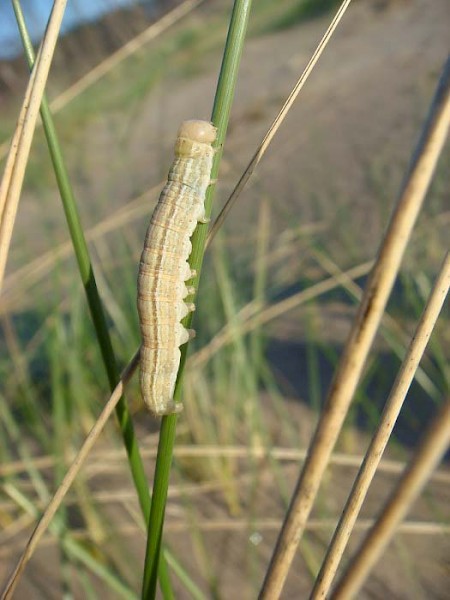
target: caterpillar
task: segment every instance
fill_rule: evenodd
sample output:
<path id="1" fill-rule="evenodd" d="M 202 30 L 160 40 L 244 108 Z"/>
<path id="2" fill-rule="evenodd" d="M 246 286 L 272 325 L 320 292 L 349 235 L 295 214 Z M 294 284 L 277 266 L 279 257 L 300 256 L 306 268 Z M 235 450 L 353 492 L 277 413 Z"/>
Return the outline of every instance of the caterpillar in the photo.
<path id="1" fill-rule="evenodd" d="M 194 288 L 186 286 L 186 282 L 197 274 L 190 267 L 187 261 L 192 249 L 190 238 L 199 222 L 207 222 L 204 205 L 206 190 L 209 185 L 214 151 L 212 144 L 216 138 L 216 128 L 209 122 L 197 120 L 184 121 L 179 128 L 175 145 L 175 159 L 170 169 L 167 182 L 162 191 L 148 227 L 139 266 L 137 303 L 142 341 L 140 356 L 140 387 L 145 404 L 156 417 L 182 411 L 182 404 L 173 400 L 174 391 L 181 355 L 179 347 L 195 335 L 194 331 L 185 329 L 180 321 L 195 308 L 194 304 L 185 302 L 185 298 L 194 292 Z"/>

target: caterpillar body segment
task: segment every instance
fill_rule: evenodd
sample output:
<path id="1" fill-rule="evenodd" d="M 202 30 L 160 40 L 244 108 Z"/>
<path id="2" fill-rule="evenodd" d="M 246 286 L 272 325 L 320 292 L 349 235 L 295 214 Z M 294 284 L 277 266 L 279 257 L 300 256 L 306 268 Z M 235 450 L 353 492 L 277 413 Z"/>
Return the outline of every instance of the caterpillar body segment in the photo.
<path id="1" fill-rule="evenodd" d="M 163 189 L 147 230 L 139 267 L 137 301 L 142 341 L 140 357 L 140 387 L 145 404 L 154 415 L 166 415 L 181 411 L 183 405 L 172 400 L 181 356 L 179 348 L 196 334 L 186 329 L 180 322 L 196 306 L 183 300 L 194 291 L 184 283 L 196 275 L 187 262 L 192 249 L 190 238 L 199 222 L 207 222 L 204 205 L 206 192 L 209 185 L 214 151 L 212 144 L 216 138 L 216 129 L 211 123 L 204 121 L 185 121 L 180 127 L 175 145 L 175 158 L 169 172 L 167 183 Z"/>

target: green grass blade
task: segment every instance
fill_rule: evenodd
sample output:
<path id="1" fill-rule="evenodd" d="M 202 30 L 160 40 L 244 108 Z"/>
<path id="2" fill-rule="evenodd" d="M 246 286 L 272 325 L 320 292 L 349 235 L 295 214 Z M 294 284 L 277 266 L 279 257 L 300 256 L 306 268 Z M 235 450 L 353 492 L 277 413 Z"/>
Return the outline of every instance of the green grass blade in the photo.
<path id="1" fill-rule="evenodd" d="M 217 127 L 217 150 L 214 160 L 211 175 L 212 180 L 217 177 L 237 80 L 238 72 L 251 8 L 252 0 L 235 0 L 231 17 L 212 113 L 212 121 Z M 144 570 L 142 597 L 146 600 L 154 598 L 156 593 L 157 573 L 161 546 L 164 517 L 176 429 L 177 415 L 163 417 L 160 434 L 153 489 L 153 499 L 149 521 L 147 547 Z M 194 284 L 197 289 L 204 254 L 207 231 L 206 224 L 199 224 L 192 238 L 192 251 L 189 261 L 192 268 L 196 270 L 197 274 Z M 174 396 L 176 401 L 180 399 L 182 377 L 187 351 L 187 344 L 181 348 L 180 367 Z M 205 207 L 206 216 L 210 217 L 215 186 L 210 185 L 206 194 Z M 189 328 L 192 318 L 191 314 L 182 323 Z"/>
<path id="2" fill-rule="evenodd" d="M 52 117 L 47 100 L 44 94 L 41 106 L 41 116 L 46 137 L 72 240 L 81 277 L 86 293 L 89 307 L 111 389 L 113 390 L 119 379 L 119 373 L 108 329 L 105 315 L 98 291 L 86 241 L 77 208 L 73 191 L 65 164 Z M 116 412 L 127 453 L 132 476 L 137 492 L 142 512 L 146 523 L 150 512 L 150 498 L 147 481 L 132 422 L 125 400 L 121 398 L 116 407 Z M 32 69 L 35 58 L 33 48 L 28 33 L 19 0 L 13 0 L 13 6 L 28 63 Z M 170 597 L 171 591 L 166 567 L 161 583 Z"/>
<path id="3" fill-rule="evenodd" d="M 91 314 L 111 389 L 114 389 L 119 377 L 116 361 L 109 334 L 105 315 L 98 292 L 87 245 L 77 208 L 73 191 L 65 164 L 53 121 L 46 97 L 44 95 L 41 107 L 41 115 L 52 161 L 66 216 L 83 285 L 84 285 Z M 150 501 L 147 484 L 142 462 L 138 450 L 133 427 L 125 401 L 121 399 L 117 406 L 117 414 L 130 462 L 130 466 L 144 516 L 148 514 Z M 34 54 L 21 9 L 19 0 L 13 0 L 13 5 L 30 69 L 34 63 Z"/>

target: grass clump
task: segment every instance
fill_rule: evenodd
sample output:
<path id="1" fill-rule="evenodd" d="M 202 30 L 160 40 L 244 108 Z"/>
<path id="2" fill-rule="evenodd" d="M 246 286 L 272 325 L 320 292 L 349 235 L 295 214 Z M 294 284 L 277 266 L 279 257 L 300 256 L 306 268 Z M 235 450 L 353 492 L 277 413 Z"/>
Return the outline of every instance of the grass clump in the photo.
<path id="1" fill-rule="evenodd" d="M 220 232 L 203 267 L 195 327 L 198 333 L 185 364 L 182 419 L 166 418 L 162 425 L 154 484 L 156 503 L 151 514 L 143 597 L 154 597 L 165 512 L 164 540 L 181 555 L 183 566 L 168 552 L 164 553 L 174 581 L 163 572 L 164 597 L 218 597 L 230 585 L 243 597 L 254 597 L 263 579 L 266 559 L 289 503 L 295 474 L 300 465 L 345 338 L 338 326 L 350 324 L 368 269 L 342 279 L 342 270 L 359 262 L 363 255 L 354 235 L 357 228 L 352 210 L 334 210 L 342 198 L 312 190 L 313 228 L 302 222 L 304 215 L 282 188 L 275 197 L 259 179 L 256 193 L 258 204 L 240 238 L 232 227 Z M 5 527 L 4 540 L 13 539 L 15 522 L 27 516 L 30 526 L 48 501 L 104 403 L 108 382 L 75 266 L 54 247 L 56 258 L 46 282 L 30 285 L 15 278 L 30 311 L 19 320 L 14 304 L 2 322 L 5 347 L 0 350 L 0 372 L 4 381 L 0 403 L 2 423 L 0 446 L 8 471 L 0 512 Z M 111 425 L 70 491 L 51 528 L 61 559 L 60 588 L 67 593 L 82 586 L 88 596 L 101 595 L 105 587 L 114 597 L 137 598 L 147 526 L 143 526 L 118 431 Z M 75 116 L 61 116 L 64 142 L 75 139 L 76 117 L 87 130 L 106 111 L 113 114 L 118 158 L 108 164 L 107 178 L 126 159 L 129 125 L 143 125 L 136 117 L 164 70 L 171 69 L 169 84 L 203 68 L 213 60 L 225 26 L 202 15 L 198 21 L 167 36 L 159 50 L 138 53 L 73 104 Z M 122 188 L 111 183 L 105 197 L 89 192 L 89 211 L 103 200 L 106 213 L 118 223 L 87 240 L 104 312 L 105 326 L 121 366 L 139 345 L 135 301 L 137 264 L 141 249 L 142 233 L 155 198 L 129 204 L 139 211 L 139 225 L 128 219 L 127 206 L 113 206 L 114 197 L 127 198 Z M 428 268 L 430 256 L 403 272 L 351 409 L 338 450 L 354 455 L 360 452 L 367 432 L 373 430 L 433 281 Z M 403 434 L 417 431 L 448 388 L 446 348 L 439 336 L 430 342 L 429 354 L 419 369 L 392 446 L 403 458 L 413 440 Z M 297 593 L 314 580 L 349 478 L 355 473 L 345 455 L 344 484 L 335 484 L 335 466 L 329 467 L 313 520 L 314 533 L 307 533 L 299 554 L 301 575 L 292 584 Z M 142 485 L 152 482 L 159 424 L 143 413 L 136 379 L 127 387 L 128 411 L 136 426 L 135 442 L 143 453 Z M 217 96 L 213 118 L 220 128 L 219 146 L 223 146 L 234 82 L 225 76 L 224 88 Z M 278 22 L 273 17 L 301 5 L 261 1 L 255 6 L 254 25 Z M 378 163 L 371 174 L 374 191 L 385 203 L 372 209 L 385 215 L 390 194 L 383 187 L 391 172 Z M 206 229 L 202 224 L 194 239 L 193 260 L 198 271 L 202 265 Z M 444 187 L 439 179 L 431 219 L 442 214 Z M 308 194 L 299 168 L 289 185 L 304 195 Z M 277 228 L 277 209 L 286 210 L 287 229 Z M 227 57 L 237 67 L 239 49 L 236 45 Z M 240 119 L 245 135 L 250 134 L 254 122 Z M 229 565 L 239 565 L 239 580 L 227 571 Z M 226 166 L 232 171 L 242 158 L 237 154 Z M 153 144 L 154 132 L 144 131 Z M 29 181 L 40 176 L 38 167 Z M 139 157 L 131 153 L 130 164 Z M 132 182 L 139 192 L 141 182 Z"/>

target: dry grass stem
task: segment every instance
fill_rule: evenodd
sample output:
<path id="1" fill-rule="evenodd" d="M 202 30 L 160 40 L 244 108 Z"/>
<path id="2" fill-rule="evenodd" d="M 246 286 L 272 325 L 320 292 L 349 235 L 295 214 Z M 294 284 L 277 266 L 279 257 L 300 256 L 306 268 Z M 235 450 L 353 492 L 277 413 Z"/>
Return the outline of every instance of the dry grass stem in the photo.
<path id="1" fill-rule="evenodd" d="M 52 270 L 57 263 L 72 256 L 74 248 L 70 240 L 62 243 L 43 253 L 21 267 L 12 272 L 4 279 L 0 315 L 12 309 L 17 309 L 18 304 L 23 300 L 26 290 L 40 281 Z M 124 206 L 122 206 L 85 231 L 85 237 L 88 242 L 93 242 L 118 229 L 143 217 L 151 214 L 152 208 L 151 202 L 157 198 L 165 182 L 162 181 L 130 201 Z M 293 239 L 298 235 L 308 235 L 322 230 L 326 227 L 325 223 L 320 222 L 303 225 L 291 234 Z M 288 249 L 280 246 L 268 259 L 267 263 L 268 267 L 275 261 L 280 259 Z M 228 243 L 233 246 L 249 243 L 249 236 L 238 238 L 227 238 Z"/>
<path id="2" fill-rule="evenodd" d="M 0 291 L 1 289 L 13 230 L 24 176 L 36 123 L 56 44 L 67 0 L 55 0 L 46 31 L 31 74 L 16 128 L 10 148 L 0 189 Z"/>
<path id="3" fill-rule="evenodd" d="M 71 241 L 32 257 L 26 265 L 12 240 L 25 174 L 44 186 L 41 173 L 26 171 L 34 135 L 67 0 L 53 0 L 48 24 L 27 83 L 12 140 L 0 144 L 0 161 L 7 155 L 3 179 L 0 181 L 0 323 L 11 368 L 5 362 L 5 442 L 18 445 L 13 454 L 22 459 L 0 465 L 0 478 L 6 477 L 0 508 L 5 528 L 0 533 L 0 562 L 6 561 L 9 577 L 0 600 L 19 595 L 26 566 L 38 548 L 62 563 L 55 580 L 64 592 L 72 586 L 70 570 L 75 563 L 84 564 L 66 541 L 87 555 L 85 563 L 96 578 L 102 572 L 107 586 L 112 582 L 124 590 L 123 598 L 134 594 L 129 585 L 137 575 L 118 536 L 131 536 L 126 545 L 134 551 L 150 531 L 148 556 L 156 557 L 148 572 L 156 574 L 166 497 L 168 521 L 163 530 L 191 538 L 204 587 L 217 593 L 216 556 L 208 556 L 211 541 L 216 544 L 230 536 L 238 551 L 249 551 L 241 569 L 242 583 L 253 588 L 269 540 L 279 534 L 259 597 L 262 600 L 280 598 L 304 532 L 317 532 L 302 542 L 303 558 L 312 583 L 320 563 L 317 562 L 318 547 L 325 556 L 311 595 L 311 599 L 357 597 L 368 575 L 396 533 L 441 537 L 450 533 L 450 522 L 437 522 L 446 488 L 450 484 L 450 469 L 435 471 L 450 442 L 450 397 L 442 398 L 440 377 L 445 377 L 445 350 L 438 340 L 424 356 L 450 286 L 450 254 L 448 252 L 411 341 L 411 314 L 400 325 L 385 312 L 405 251 L 450 129 L 450 56 L 398 193 L 395 208 L 379 246 L 377 258 L 342 271 L 332 257 L 311 247 L 311 237 L 305 235 L 321 231 L 313 242 L 335 244 L 336 219 L 297 226 L 290 223 L 273 248 L 270 245 L 270 199 L 260 187 L 259 221 L 248 235 L 234 234 L 226 240 L 228 253 L 212 265 L 221 288 L 209 303 L 212 327 L 219 331 L 180 364 L 186 364 L 186 414 L 179 440 L 198 438 L 203 444 L 175 446 L 173 453 L 181 478 L 167 490 L 173 441 L 176 436 L 168 418 L 159 433 L 147 434 L 139 443 L 147 468 L 156 465 L 157 483 L 151 504 L 142 463 L 127 464 L 124 449 L 98 438 L 116 408 L 127 441 L 127 431 L 134 431 L 125 409 L 126 420 L 120 417 L 122 395 L 139 362 L 140 347 L 130 360 L 97 420 L 87 401 L 99 386 L 83 357 L 92 346 L 90 324 L 79 298 L 66 293 L 49 316 L 45 291 L 32 287 L 49 275 L 65 287 L 68 280 L 60 263 L 73 256 Z M 346 288 L 353 307 L 344 307 L 338 298 L 326 316 L 339 315 L 329 336 L 315 337 L 316 319 L 307 321 L 305 353 L 306 381 L 313 404 L 321 407 L 322 374 L 335 362 L 335 374 L 308 449 L 274 447 L 269 444 L 291 432 L 294 437 L 297 416 L 308 432 L 315 416 L 285 409 L 273 375 L 283 360 L 281 353 L 267 363 L 259 336 L 253 333 L 268 324 L 270 334 L 281 323 L 283 315 L 306 304 L 312 316 L 321 308 L 313 303 L 332 290 Z M 106 326 L 114 328 L 115 339 L 126 346 L 135 334 L 129 316 L 136 306 L 130 300 L 135 282 L 129 273 L 116 296 L 114 269 L 138 258 L 135 236 L 129 224 L 150 212 L 162 182 L 112 212 L 84 233 L 102 267 L 98 289 L 105 290 Z M 107 196 L 112 186 L 103 186 L 101 178 L 122 158 L 112 152 L 125 144 L 135 154 L 148 145 L 141 123 L 155 116 L 176 115 L 184 106 L 165 106 L 153 94 L 144 106 L 141 94 L 149 90 L 144 63 L 131 61 L 135 84 L 119 90 L 100 121 L 86 128 L 86 142 L 112 145 L 80 159 L 81 169 L 95 154 L 95 173 L 78 184 Z M 406 353 L 380 418 L 362 389 L 362 408 L 369 419 L 376 413 L 377 428 L 364 456 L 333 452 L 381 322 L 383 325 L 383 361 L 385 344 L 399 357 Z M 105 95 L 115 68 L 137 52 L 139 58 L 151 47 L 151 41 L 200 6 L 207 10 L 204 0 L 178 0 L 177 5 L 67 88 L 49 104 L 55 114 L 110 73 L 95 89 Z M 207 235 L 207 226 L 195 241 L 193 258 L 205 240 L 207 249 L 257 168 L 316 65 L 352 0 L 338 0 L 340 7 L 285 102 L 264 136 Z M 415 377 L 431 401 L 440 401 L 432 422 L 416 451 L 392 454 L 405 460 L 382 459 L 410 386 Z M 218 13 L 200 10 L 192 17 L 211 24 L 211 37 L 204 37 L 199 27 L 181 29 L 179 25 L 157 52 L 159 58 L 151 80 L 163 74 L 172 49 L 189 47 L 194 56 L 214 54 L 223 6 Z M 358 56 L 360 40 L 346 40 L 345 52 L 323 67 L 348 85 L 332 108 L 349 100 L 357 76 L 364 70 L 364 84 L 369 80 L 379 82 L 377 96 L 366 98 L 365 109 L 380 97 L 389 82 L 379 70 L 372 71 L 372 61 L 351 63 L 352 56 Z M 377 159 L 373 152 L 378 140 L 368 129 L 362 149 L 367 152 L 367 170 L 352 180 L 351 193 L 369 189 L 371 202 L 393 171 L 406 131 L 400 130 L 396 150 Z M 275 25 L 291 18 L 290 7 L 265 6 L 255 22 L 268 24 L 267 31 L 284 40 L 283 48 L 296 50 L 283 74 L 268 60 L 273 69 L 274 93 L 293 72 L 298 76 L 303 47 L 296 47 L 295 33 L 278 34 Z M 341 516 L 339 494 L 331 511 L 314 505 L 326 469 L 330 471 L 332 488 L 355 481 Z M 432 215 L 424 220 L 416 237 L 422 246 L 435 226 L 440 236 L 450 213 L 442 212 L 442 181 L 436 181 Z M 318 139 L 335 115 L 324 98 L 329 84 L 319 86 L 316 102 L 306 108 L 319 116 L 307 138 Z M 230 279 L 235 256 L 246 266 L 252 299 L 238 312 L 241 295 Z M 436 494 L 436 505 L 417 505 L 419 520 L 430 516 L 431 521 L 404 521 L 412 504 L 429 480 L 442 485 L 429 491 Z M 260 124 L 274 98 L 254 101 L 249 95 L 239 122 Z M 336 586 L 336 575 L 352 532 L 359 531 L 362 543 Z M 305 273 L 311 281 L 286 299 L 284 292 L 293 283 L 291 267 L 300 255 Z M 70 413 L 66 410 L 66 399 L 76 401 L 82 434 L 82 448 L 69 437 Z M 375 503 L 384 485 L 396 489 L 376 505 L 376 512 L 360 513 L 369 488 L 377 474 L 384 473 L 372 486 Z M 193 74 L 207 92 L 211 73 L 204 73 L 199 79 L 196 64 L 181 61 L 176 70 L 187 81 Z M 188 572 L 168 556 L 168 565 L 187 594 L 196 587 Z M 335 360 L 334 340 L 340 339 L 347 315 L 357 313 L 339 360 Z M 50 390 L 44 422 L 32 399 L 42 394 L 42 376 L 48 379 L 44 392 Z M 304 27 L 295 14 L 306 45 L 324 32 L 317 33 L 321 20 Z M 215 379 L 217 406 L 210 413 L 197 403 L 208 402 L 208 377 Z M 329 202 L 315 202 L 315 187 L 306 212 L 318 218 L 329 210 Z M 416 285 L 422 299 L 428 294 L 429 278 L 420 269 L 407 292 Z M 161 592 L 164 597 L 172 597 L 168 568 L 162 560 Z M 352 219 L 360 220 L 361 204 L 344 203 L 337 217 L 345 218 L 350 207 Z M 90 538 L 105 550 L 105 562 L 85 552 Z M 359 149 L 359 137 L 331 148 L 349 154 Z M 131 473 L 147 504 L 121 484 Z M 367 115 L 358 109 L 358 122 L 339 114 L 338 127 L 363 123 Z M 136 181 L 123 185 L 140 188 L 145 160 L 136 162 Z M 424 539 L 434 557 L 440 557 L 439 538 Z M 272 484 L 280 497 L 274 502 L 259 502 Z M 258 398 L 262 385 L 269 412 L 258 414 Z M 139 506 L 145 514 L 151 505 L 156 526 L 146 527 Z M 229 368 L 216 359 L 235 346 Z M 79 510 L 84 522 L 68 531 L 74 511 Z M 266 58 L 272 50 L 268 36 L 258 47 Z M 328 159 L 328 148 L 316 148 L 319 163 Z M 70 345 L 70 361 L 62 365 L 61 349 Z M 356 284 L 355 279 L 370 274 L 364 292 Z M 22 439 L 15 429 L 25 423 L 31 434 Z M 284 223 L 290 216 L 281 206 L 275 220 Z M 350 437 L 355 451 L 361 451 L 361 439 L 367 436 Z M 340 240 L 356 255 L 351 235 Z M 153 596 L 144 570 L 144 597 Z M 286 514 L 286 490 L 296 485 Z M 370 13 L 356 11 L 358 27 Z M 372 215 L 377 227 L 386 205 Z M 370 362 L 370 378 L 378 362 L 378 351 Z M 156 169 L 164 163 L 156 149 L 154 159 Z M 436 246 L 428 247 L 424 259 L 436 255 Z M 122 240 L 107 235 L 122 227 Z M 97 285 L 91 270 L 85 287 Z M 428 56 L 423 74 L 435 69 Z M 10 417 L 9 400 L 19 398 Z M 310 183 L 313 189 L 318 174 L 312 169 Z M 259 73 L 254 85 L 273 73 Z M 289 141 L 292 152 L 299 152 L 298 142 Z M 188 84 L 185 106 L 195 85 Z M 407 80 L 395 92 L 402 98 Z M 286 369 L 286 388 L 294 382 Z M 52 498 L 44 482 L 53 481 Z M 252 241 L 257 249 L 253 256 L 247 250 Z M 276 427 L 270 422 L 273 414 L 279 417 Z M 132 109 L 128 119 L 122 119 L 127 107 Z M 335 186 L 337 195 L 342 193 L 339 180 Z M 24 231 L 33 214 L 26 214 Z M 415 308 L 419 300 L 407 296 Z M 11 264 L 17 260 L 18 268 L 12 273 Z M 285 186 L 295 185 L 297 174 Z M 368 384 L 378 384 L 377 375 Z"/>
<path id="4" fill-rule="evenodd" d="M 268 599 L 280 596 L 292 561 L 301 538 L 324 472 L 351 402 L 402 260 L 405 249 L 429 185 L 440 154 L 446 140 L 450 119 L 450 58 L 445 66 L 422 134 L 416 149 L 394 213 L 391 218 L 387 231 L 365 289 L 363 299 L 339 363 L 303 469 L 298 481 L 261 590 L 261 598 Z"/>
<path id="5" fill-rule="evenodd" d="M 222 225 L 226 217 L 247 183 L 266 151 L 275 135 L 288 113 L 331 38 L 340 21 L 345 13 L 351 0 L 344 0 L 324 35 L 320 41 L 310 60 L 266 134 L 244 172 L 209 231 L 206 243 L 206 247 L 208 247 Z"/>
<path id="6" fill-rule="evenodd" d="M 211 341 L 200 350 L 191 356 L 188 361 L 194 368 L 204 364 L 223 347 L 230 343 L 237 328 L 241 336 L 269 322 L 291 310 L 339 286 L 349 278 L 354 279 L 366 274 L 373 264 L 373 260 L 353 267 L 339 275 L 327 278 L 277 303 L 267 306 L 262 306 L 258 303 L 254 302 L 248 304 L 237 314 L 235 320 L 227 325 L 211 339 Z"/>
<path id="7" fill-rule="evenodd" d="M 250 526 L 252 531 L 272 531 L 280 527 L 282 520 L 275 518 L 260 519 L 250 520 L 245 518 L 241 519 L 223 518 L 225 519 L 197 519 L 194 525 L 195 529 L 205 532 L 234 532 L 248 531 Z M 399 526 L 399 530 L 402 534 L 417 535 L 444 535 L 450 533 L 450 525 L 436 522 L 406 521 Z M 307 525 L 307 531 L 314 532 L 328 531 L 335 527 L 336 519 L 311 519 Z M 184 520 L 172 520 L 167 523 L 167 532 L 187 532 L 194 526 L 188 521 Z M 122 526 L 118 525 L 116 532 L 135 534 L 139 532 L 144 536 L 145 532 L 142 527 L 135 525 Z M 369 530 L 374 524 L 374 519 L 360 519 L 355 526 L 355 531 L 362 532 Z M 74 539 L 83 540 L 88 539 L 92 533 L 87 530 L 77 530 L 72 533 Z M 49 537 L 49 543 L 55 543 Z"/>
<path id="8" fill-rule="evenodd" d="M 52 102 L 50 107 L 53 113 L 60 110 L 70 102 L 103 77 L 120 63 L 127 58 L 139 50 L 145 45 L 154 39 L 178 21 L 202 4 L 206 0 L 186 0 L 180 4 L 131 40 L 96 66 L 62 93 Z"/>
<path id="9" fill-rule="evenodd" d="M 409 335 L 396 319 L 391 317 L 389 313 L 385 311 L 382 317 L 382 323 L 386 330 L 401 343 L 402 347 L 406 349 L 409 342 Z M 415 375 L 416 379 L 424 389 L 435 397 L 439 397 L 439 391 L 437 386 L 420 364 Z M 339 275 L 343 273 L 339 266 L 321 252 L 310 248 L 309 251 L 323 268 L 330 274 L 335 275 Z M 343 288 L 347 290 L 356 300 L 361 301 L 363 294 L 363 289 L 348 277 L 347 280 L 342 282 Z"/>
<path id="10" fill-rule="evenodd" d="M 243 532 L 247 535 L 249 529 L 254 532 L 260 532 L 278 530 L 282 520 L 274 518 L 249 520 L 243 519 L 229 519 L 204 519 L 196 521 L 195 530 L 203 532 Z M 398 525 L 397 531 L 403 535 L 440 536 L 450 534 L 450 525 L 438 522 L 424 521 L 406 521 Z M 322 532 L 331 530 L 335 525 L 336 519 L 311 519 L 306 526 L 308 532 Z M 144 537 L 145 533 L 143 527 L 136 524 L 127 524 L 114 526 L 114 532 L 119 535 L 124 535 Z M 191 531 L 192 525 L 186 520 L 169 520 L 164 530 L 171 533 L 185 533 Z M 71 532 L 71 539 L 81 542 L 91 540 L 92 532 L 87 529 L 78 529 Z M 355 531 L 364 532 L 374 526 L 374 519 L 361 519 L 356 522 Z M 40 548 L 55 546 L 55 539 L 51 536 L 47 536 L 41 539 Z M 0 552 L 0 558 L 6 558 L 20 546 L 12 543 L 7 552 Z"/>
<path id="11" fill-rule="evenodd" d="M 61 93 L 50 104 L 50 109 L 53 115 L 54 115 L 91 86 L 97 82 L 121 62 L 139 50 L 197 7 L 206 0 L 186 0 L 180 4 L 146 29 L 125 44 L 114 53 L 109 56 Z M 0 161 L 6 153 L 9 143 L 8 141 L 0 145 Z"/>
<path id="12" fill-rule="evenodd" d="M 326 598 L 331 586 L 356 521 L 378 467 L 382 455 L 387 445 L 404 401 L 443 305 L 450 286 L 450 254 L 447 254 L 438 277 L 416 330 L 381 416 L 380 420 L 354 484 L 333 537 L 327 549 L 326 555 L 314 587 L 311 598 L 315 600 Z"/>
<path id="13" fill-rule="evenodd" d="M 63 479 L 30 537 L 24 550 L 11 576 L 1 597 L 4 600 L 11 598 L 21 574 L 36 548 L 41 538 L 64 498 L 106 423 L 122 395 L 126 384 L 132 376 L 138 364 L 139 358 L 139 349 L 125 368 L 118 383 L 101 413 Z"/>
<path id="14" fill-rule="evenodd" d="M 240 446 L 178 445 L 174 451 L 174 458 L 203 458 L 269 459 L 269 458 L 281 461 L 303 461 L 308 451 L 296 448 L 274 447 L 269 448 L 261 447 Z M 90 476 L 98 472 L 116 473 L 123 468 L 122 464 L 125 460 L 122 450 L 111 449 L 107 451 L 98 451 L 91 454 L 92 464 L 85 465 L 85 473 Z M 28 465 L 40 470 L 53 467 L 55 463 L 54 456 L 46 455 L 30 460 L 26 463 L 22 460 L 10 462 L 0 466 L 0 476 L 3 477 L 21 474 L 27 471 Z M 364 458 L 362 455 L 338 453 L 333 453 L 330 458 L 330 464 L 343 467 L 359 468 Z M 379 464 L 377 471 L 386 473 L 399 474 L 404 470 L 406 463 L 398 460 L 383 459 Z M 148 459 L 155 458 L 157 453 L 155 445 L 156 438 L 154 436 L 142 440 L 143 449 L 141 453 L 142 457 Z M 430 481 L 446 485 L 450 484 L 450 472 L 446 470 L 440 470 L 430 475 Z M 73 460 L 74 456 L 67 455 L 68 460 Z M 0 508 L 5 508 L 5 503 L 0 503 Z"/>
<path id="15" fill-rule="evenodd" d="M 35 284 L 46 276 L 58 262 L 73 255 L 73 246 L 71 241 L 67 241 L 40 255 L 28 263 L 9 274 L 4 281 L 2 303 L 0 313 L 6 312 L 12 308 L 17 308 L 17 303 L 31 285 Z M 156 198 L 163 184 L 163 182 L 148 190 L 90 228 L 86 230 L 85 236 L 87 241 L 92 242 L 117 229 L 150 213 L 149 200 Z"/>
<path id="16" fill-rule="evenodd" d="M 401 530 L 400 526 L 410 507 L 420 493 L 434 469 L 442 459 L 450 443 L 450 398 L 448 398 L 436 415 L 428 429 L 408 468 L 402 477 L 398 485 L 382 510 L 375 524 L 358 550 L 339 583 L 333 596 L 335 600 L 346 600 L 356 596 L 364 583 L 369 573 L 391 540 L 395 532 Z"/>

